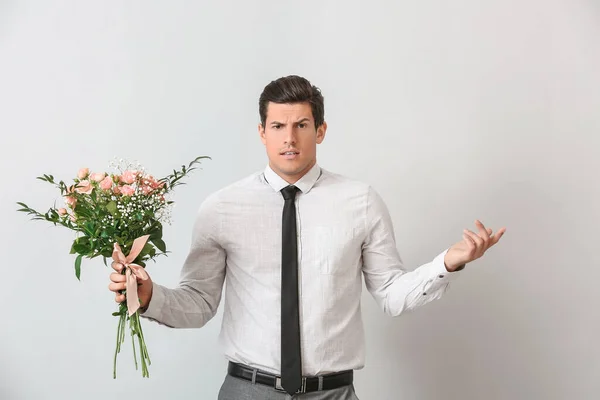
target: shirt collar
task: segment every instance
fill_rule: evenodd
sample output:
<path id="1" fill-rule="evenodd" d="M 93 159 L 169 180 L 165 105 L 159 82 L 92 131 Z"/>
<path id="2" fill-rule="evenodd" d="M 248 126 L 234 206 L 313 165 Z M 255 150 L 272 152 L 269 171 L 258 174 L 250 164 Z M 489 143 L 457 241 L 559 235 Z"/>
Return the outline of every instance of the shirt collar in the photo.
<path id="1" fill-rule="evenodd" d="M 322 171 L 319 165 L 315 164 L 305 175 L 296 182 L 293 185 L 300 189 L 302 193 L 307 193 L 311 190 L 321 175 Z M 278 192 L 285 187 L 291 185 L 273 171 L 271 167 L 267 165 L 264 172 L 264 177 L 266 181 L 274 190 Z"/>

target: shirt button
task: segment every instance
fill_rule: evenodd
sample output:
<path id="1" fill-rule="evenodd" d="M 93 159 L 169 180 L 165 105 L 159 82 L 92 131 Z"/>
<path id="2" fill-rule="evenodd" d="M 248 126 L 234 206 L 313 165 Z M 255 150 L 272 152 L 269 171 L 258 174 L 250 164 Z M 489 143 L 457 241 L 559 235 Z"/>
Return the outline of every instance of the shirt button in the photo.
<path id="1" fill-rule="evenodd" d="M 445 275 L 441 274 L 437 277 L 442 278 L 444 278 L 444 276 Z"/>
<path id="2" fill-rule="evenodd" d="M 424 292 L 423 295 L 424 296 L 427 294 Z"/>

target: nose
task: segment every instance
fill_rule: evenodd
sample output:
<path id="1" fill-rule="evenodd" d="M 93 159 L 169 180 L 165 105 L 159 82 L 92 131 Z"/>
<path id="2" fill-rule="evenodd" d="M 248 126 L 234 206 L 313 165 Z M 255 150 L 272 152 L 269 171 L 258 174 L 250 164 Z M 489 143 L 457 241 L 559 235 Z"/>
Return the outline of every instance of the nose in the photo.
<path id="1" fill-rule="evenodd" d="M 286 129 L 284 139 L 284 143 L 289 146 L 291 145 L 295 145 L 296 141 L 296 135 L 295 128 L 292 126 L 287 126 Z"/>

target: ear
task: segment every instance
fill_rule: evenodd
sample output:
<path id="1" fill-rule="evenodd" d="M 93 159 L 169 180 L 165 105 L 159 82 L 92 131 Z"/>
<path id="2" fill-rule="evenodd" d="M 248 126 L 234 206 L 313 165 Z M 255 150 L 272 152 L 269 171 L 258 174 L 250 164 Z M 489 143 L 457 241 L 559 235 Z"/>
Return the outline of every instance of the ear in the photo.
<path id="1" fill-rule="evenodd" d="M 327 127 L 327 123 L 325 122 L 323 122 L 323 124 L 317 128 L 317 132 L 316 143 L 319 144 L 324 140 L 326 133 Z"/>
<path id="2" fill-rule="evenodd" d="M 259 122 L 258 127 L 258 132 L 260 137 L 263 144 L 264 145 L 266 145 L 266 141 L 265 130 L 263 126 Z"/>

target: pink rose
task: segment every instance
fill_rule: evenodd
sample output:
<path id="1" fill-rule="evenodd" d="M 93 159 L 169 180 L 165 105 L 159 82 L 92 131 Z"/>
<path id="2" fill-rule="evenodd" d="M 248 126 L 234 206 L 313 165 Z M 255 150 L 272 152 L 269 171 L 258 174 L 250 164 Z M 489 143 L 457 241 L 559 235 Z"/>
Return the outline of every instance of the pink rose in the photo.
<path id="1" fill-rule="evenodd" d="M 154 186 L 156 189 L 161 188 L 163 188 L 165 186 L 165 182 L 163 181 L 157 181 Z"/>
<path id="2" fill-rule="evenodd" d="M 107 175 L 103 172 L 99 172 L 95 173 L 92 173 L 90 176 L 90 180 L 97 182 L 99 182 L 103 180 L 106 176 Z"/>
<path id="3" fill-rule="evenodd" d="M 102 180 L 100 181 L 99 185 L 101 189 L 105 190 L 109 190 L 112 188 L 113 182 L 111 178 L 107 176 Z"/>
<path id="4" fill-rule="evenodd" d="M 72 208 L 74 208 L 76 204 L 77 201 L 75 197 L 71 196 L 66 196 L 65 199 L 65 203 L 71 207 Z"/>
<path id="5" fill-rule="evenodd" d="M 156 189 L 161 188 L 163 187 L 165 183 L 160 181 L 158 181 L 151 175 L 149 175 L 146 179 L 147 183 L 151 188 Z"/>
<path id="6" fill-rule="evenodd" d="M 118 194 L 122 193 L 120 191 L 120 187 L 118 186 L 114 186 L 113 189 L 113 193 L 118 195 Z"/>
<path id="7" fill-rule="evenodd" d="M 121 182 L 125 183 L 126 184 L 130 184 L 134 183 L 136 178 L 136 174 L 132 171 L 130 171 L 128 170 L 123 173 L 120 178 Z"/>
<path id="8" fill-rule="evenodd" d="M 89 169 L 87 168 L 81 168 L 78 172 L 78 178 L 81 179 L 85 179 L 89 174 Z"/>
<path id="9" fill-rule="evenodd" d="M 128 185 L 125 185 L 120 188 L 121 193 L 125 196 L 132 196 L 135 192 L 134 188 Z"/>
<path id="10" fill-rule="evenodd" d="M 60 216 L 63 216 L 67 214 L 67 212 L 66 208 L 59 208 L 57 211 Z"/>
<path id="11" fill-rule="evenodd" d="M 83 194 L 89 194 L 92 192 L 93 188 L 92 184 L 87 180 L 81 180 L 75 189 L 76 192 Z"/>
<path id="12" fill-rule="evenodd" d="M 76 218 L 75 215 L 70 215 L 70 219 L 72 222 L 76 222 Z"/>
<path id="13" fill-rule="evenodd" d="M 142 186 L 142 192 L 145 196 L 146 195 L 150 194 L 153 190 L 154 189 L 149 186 L 146 185 Z"/>

